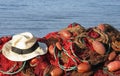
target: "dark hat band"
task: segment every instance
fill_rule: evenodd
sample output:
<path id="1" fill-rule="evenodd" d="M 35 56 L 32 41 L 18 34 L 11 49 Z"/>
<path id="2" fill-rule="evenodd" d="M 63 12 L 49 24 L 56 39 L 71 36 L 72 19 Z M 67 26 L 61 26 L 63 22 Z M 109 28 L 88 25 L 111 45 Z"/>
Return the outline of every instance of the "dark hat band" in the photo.
<path id="1" fill-rule="evenodd" d="M 21 49 L 14 47 L 12 47 L 12 51 L 19 54 L 27 54 L 32 52 L 36 50 L 39 46 L 38 42 L 36 42 L 31 48 L 27 49 Z"/>

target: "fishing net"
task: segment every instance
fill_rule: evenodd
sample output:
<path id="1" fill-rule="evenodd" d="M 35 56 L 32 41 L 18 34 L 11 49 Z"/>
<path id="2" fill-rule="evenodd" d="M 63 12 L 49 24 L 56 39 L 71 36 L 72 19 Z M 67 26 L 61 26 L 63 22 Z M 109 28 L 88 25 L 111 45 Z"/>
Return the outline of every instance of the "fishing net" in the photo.
<path id="1" fill-rule="evenodd" d="M 69 26 L 58 31 L 52 32 L 49 33 L 42 38 L 39 38 L 38 36 L 37 41 L 39 42 L 46 43 L 48 47 L 48 51 L 47 54 L 33 58 L 24 62 L 14 62 L 7 59 L 3 56 L 1 52 L 0 53 L 0 76 L 119 76 L 120 74 L 120 67 L 118 66 L 112 66 L 115 65 L 120 65 L 120 34 L 119 30 L 108 24 L 98 24 L 100 25 L 94 27 L 86 28 L 81 25 L 77 23 L 73 23 L 69 25 L 67 25 Z M 0 40 L 0 49 L 2 49 L 2 46 L 13 37 L 9 36 L 6 36 L 8 37 L 1 37 Z M 84 66 L 79 66 L 82 65 Z"/>

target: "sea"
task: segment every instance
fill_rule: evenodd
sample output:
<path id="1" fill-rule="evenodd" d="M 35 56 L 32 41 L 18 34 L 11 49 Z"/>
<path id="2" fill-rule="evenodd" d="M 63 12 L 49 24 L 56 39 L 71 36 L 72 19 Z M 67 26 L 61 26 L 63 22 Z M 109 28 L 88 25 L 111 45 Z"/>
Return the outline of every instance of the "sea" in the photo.
<path id="1" fill-rule="evenodd" d="M 0 0 L 0 36 L 12 35 L 24 32 L 30 32 L 34 34 L 35 36 L 39 37 L 43 37 L 47 34 L 51 32 L 59 31 L 60 30 L 67 27 L 70 24 L 74 22 L 81 24 L 84 28 L 94 27 L 102 23 L 106 23 L 111 25 L 120 30 L 120 0 Z"/>

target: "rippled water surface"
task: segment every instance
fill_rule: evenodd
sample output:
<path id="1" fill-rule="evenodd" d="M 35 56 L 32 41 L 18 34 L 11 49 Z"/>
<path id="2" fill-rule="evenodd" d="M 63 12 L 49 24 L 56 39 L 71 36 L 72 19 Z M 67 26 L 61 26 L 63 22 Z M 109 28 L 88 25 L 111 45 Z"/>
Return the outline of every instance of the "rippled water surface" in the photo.
<path id="1" fill-rule="evenodd" d="M 5 35 L 12 35 L 18 33 L 27 31 L 31 32 L 37 36 L 41 36 L 41 37 L 52 31 L 57 31 L 63 28 L 67 27 L 67 25 L 71 23 L 76 22 L 84 26 L 85 27 L 89 27 L 96 26 L 101 23 L 107 23 L 112 25 L 118 29 L 120 28 L 120 6 L 120 0 L 80 0 L 0 0 L 0 36 Z"/>

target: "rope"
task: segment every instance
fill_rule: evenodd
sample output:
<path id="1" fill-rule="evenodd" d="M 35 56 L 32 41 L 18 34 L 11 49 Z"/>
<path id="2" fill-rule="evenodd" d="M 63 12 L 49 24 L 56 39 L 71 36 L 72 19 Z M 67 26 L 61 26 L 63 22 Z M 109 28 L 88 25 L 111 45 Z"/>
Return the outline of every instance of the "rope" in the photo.
<path id="1" fill-rule="evenodd" d="M 84 38 L 88 37 L 86 32 L 82 33 L 75 38 L 75 42 L 78 46 L 79 45 L 80 48 L 85 48 L 86 47 L 84 43 L 83 38 Z"/>
<path id="2" fill-rule="evenodd" d="M 74 66 L 68 68 L 60 64 L 60 62 L 58 62 L 60 68 L 66 71 L 69 71 L 74 70 L 78 67 Z M 58 53 L 58 57 L 62 56 L 60 55 L 62 54 Z M 72 57 L 72 59 L 76 64 L 76 62 Z"/>
<path id="3" fill-rule="evenodd" d="M 24 67 L 26 63 L 26 61 L 22 63 L 24 64 L 21 66 L 21 68 L 14 72 L 6 71 L 7 72 L 0 70 L 1 73 L 6 74 L 12 75 L 17 73 L 21 71 Z M 14 69 L 13 67 L 12 70 Z"/>
<path id="4" fill-rule="evenodd" d="M 93 32 L 94 31 L 100 34 L 101 37 L 97 38 L 96 39 L 96 40 L 101 41 L 104 43 L 108 43 L 109 41 L 108 35 L 104 32 L 103 33 L 100 29 L 96 28 L 93 28 Z"/>
<path id="5" fill-rule="evenodd" d="M 78 57 L 74 52 L 73 50 L 72 43 L 70 47 L 72 53 L 78 60 L 83 61 L 83 60 Z"/>
<path id="6" fill-rule="evenodd" d="M 108 52 L 107 50 L 106 54 L 109 54 L 111 50 L 111 44 L 109 42 L 108 47 Z"/>
<path id="7" fill-rule="evenodd" d="M 58 60 L 58 64 L 61 69 L 67 71 L 68 71 L 74 70 L 78 67 L 74 66 L 68 68 L 60 64 L 60 61 Z M 56 57 L 56 46 L 54 46 L 54 50 L 55 54 L 54 52 L 54 57 L 56 60 L 58 56 L 58 59 L 61 57 L 61 53 L 62 52 L 58 51 L 58 55 Z M 77 66 L 77 64 L 76 60 L 69 55 L 66 50 L 62 47 L 63 50 L 66 55 L 72 59 L 75 63 Z"/>
<path id="8" fill-rule="evenodd" d="M 43 72 L 43 76 L 49 76 L 50 71 L 53 69 L 52 65 L 48 65 L 44 71 Z M 40 74 L 40 76 L 41 76 L 41 75 Z"/>
<path id="9" fill-rule="evenodd" d="M 63 50 L 66 55 L 72 59 L 75 63 L 77 66 L 77 64 L 76 60 L 69 55 L 66 50 L 62 47 Z"/>
<path id="10" fill-rule="evenodd" d="M 115 76 L 113 73 L 108 71 L 108 68 L 104 67 L 103 69 L 103 73 L 108 74 L 111 76 Z"/>
<path id="11" fill-rule="evenodd" d="M 11 69 L 10 67 L 10 69 L 6 72 L 9 72 L 13 70 L 17 64 L 16 62 Z"/>

